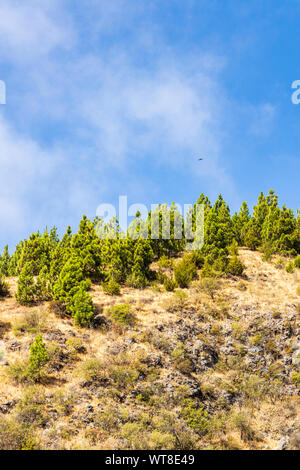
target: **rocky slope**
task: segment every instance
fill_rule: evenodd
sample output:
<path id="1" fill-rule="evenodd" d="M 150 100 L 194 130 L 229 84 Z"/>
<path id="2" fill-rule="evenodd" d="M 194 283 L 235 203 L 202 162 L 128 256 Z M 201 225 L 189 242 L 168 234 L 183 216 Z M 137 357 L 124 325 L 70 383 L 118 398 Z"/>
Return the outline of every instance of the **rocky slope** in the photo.
<path id="1" fill-rule="evenodd" d="M 204 289 L 197 280 L 188 290 L 167 293 L 160 285 L 141 290 L 124 288 L 120 296 L 111 297 L 104 294 L 100 285 L 93 285 L 91 291 L 98 312 L 97 328 L 89 330 L 77 329 L 69 318 L 60 318 L 47 303 L 31 308 L 22 307 L 15 301 L 16 279 L 9 279 L 12 296 L 0 302 L 0 348 L 3 352 L 0 367 L 0 448 L 85 449 L 300 449 L 300 395 L 299 391 L 300 351 L 300 296 L 296 294 L 300 283 L 300 271 L 290 274 L 273 263 L 263 262 L 259 253 L 241 249 L 240 257 L 246 267 L 244 278 L 223 278 L 213 292 Z M 50 359 L 39 383 L 33 384 L 19 378 L 28 356 L 30 344 L 39 332 L 43 337 Z M 129 305 L 133 321 L 127 324 L 109 315 L 110 307 L 124 303 Z"/>

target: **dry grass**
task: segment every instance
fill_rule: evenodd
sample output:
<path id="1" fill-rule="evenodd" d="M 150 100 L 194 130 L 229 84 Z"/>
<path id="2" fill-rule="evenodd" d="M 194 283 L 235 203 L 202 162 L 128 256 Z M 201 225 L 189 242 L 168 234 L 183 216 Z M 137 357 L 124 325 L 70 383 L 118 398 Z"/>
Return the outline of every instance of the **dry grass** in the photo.
<path id="1" fill-rule="evenodd" d="M 43 333 L 47 344 L 47 335 L 59 329 L 62 339 L 60 345 L 63 349 L 67 340 L 75 337 L 82 340 L 87 350 L 85 354 L 79 354 L 75 361 L 66 360 L 62 369 L 51 373 L 52 379 L 44 385 L 44 391 L 50 401 L 54 394 L 75 395 L 72 412 L 80 421 L 85 412 L 87 405 L 97 410 L 105 406 L 109 400 L 113 400 L 103 388 L 92 391 L 79 387 L 80 379 L 75 371 L 89 358 L 95 357 L 101 359 L 111 350 L 113 363 L 126 345 L 131 344 L 132 352 L 141 332 L 146 335 L 156 327 L 174 322 L 179 318 L 178 312 L 167 311 L 165 305 L 174 297 L 174 293 L 163 291 L 157 292 L 151 288 L 140 290 L 122 287 L 120 296 L 112 297 L 105 295 L 100 285 L 92 285 L 91 292 L 94 302 L 103 315 L 110 306 L 129 302 L 137 319 L 137 325 L 122 335 L 112 329 L 106 332 L 94 330 L 81 330 L 75 327 L 69 319 L 58 319 L 52 312 L 47 315 L 47 328 Z M 215 335 L 216 342 L 229 325 L 232 319 L 246 329 L 249 321 L 259 313 L 262 317 L 272 310 L 280 311 L 283 317 L 288 316 L 290 309 L 300 303 L 296 290 L 300 283 L 300 269 L 291 274 L 276 268 L 275 263 L 263 262 L 260 253 L 240 249 L 240 259 L 246 267 L 245 278 L 241 281 L 231 279 L 223 279 L 221 292 L 216 294 L 216 299 L 212 299 L 204 292 L 198 292 L 192 287 L 187 291 L 189 295 L 188 304 L 195 309 L 195 315 L 204 331 L 209 326 L 217 325 L 221 333 Z M 274 449 L 278 444 L 278 440 L 287 431 L 287 427 L 296 426 L 300 411 L 300 401 L 289 398 L 275 403 L 263 402 L 258 408 L 244 410 L 250 417 L 251 424 L 258 438 L 253 443 L 243 441 L 238 430 L 227 426 L 226 430 L 219 431 L 211 442 L 219 448 L 246 448 Z M 99 449 L 116 448 L 121 445 L 117 436 L 105 433 L 97 435 L 94 442 L 93 432 L 87 433 L 86 426 L 76 428 L 69 415 L 60 415 L 50 429 L 41 430 L 40 436 L 43 448 L 51 447 L 55 441 L 57 448 L 74 449 L 95 448 Z M 12 296 L 0 302 L 0 340 L 4 340 L 7 346 L 5 360 L 9 363 L 26 356 L 32 339 L 32 334 L 25 332 L 16 337 L 11 324 L 21 320 L 33 310 L 19 305 L 14 298 L 17 286 L 16 279 L 10 277 L 9 282 Z M 19 401 L 24 393 L 22 387 L 13 385 L 6 376 L 4 363 L 0 364 L 0 404 L 9 401 Z M 218 380 L 229 381 L 233 380 L 232 370 L 216 368 L 199 377 L 204 386 L 215 388 Z M 221 302 L 229 307 L 229 315 L 221 315 L 218 319 L 209 314 L 209 309 Z M 43 313 L 47 313 L 47 303 L 38 308 Z M 154 348 L 147 343 L 146 350 L 153 352 Z M 237 408 L 232 408 L 231 412 L 242 411 Z M 105 365 L 109 369 L 109 360 Z M 242 281 L 244 288 L 239 287 Z M 162 375 L 168 371 L 163 369 Z"/>

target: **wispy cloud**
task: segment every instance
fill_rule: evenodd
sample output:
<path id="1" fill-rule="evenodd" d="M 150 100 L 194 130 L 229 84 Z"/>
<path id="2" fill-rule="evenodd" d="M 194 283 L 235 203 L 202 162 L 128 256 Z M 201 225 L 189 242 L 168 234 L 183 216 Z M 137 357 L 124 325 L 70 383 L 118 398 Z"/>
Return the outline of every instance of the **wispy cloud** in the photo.
<path id="1" fill-rule="evenodd" d="M 190 52 L 174 49 L 151 13 L 159 3 L 116 1 L 112 2 L 55 0 L 29 0 L 25 3 L 15 0 L 2 0 L 0 7 L 0 58 L 6 69 L 9 90 L 8 103 L 0 118 L 1 214 L 6 226 L 7 237 L 16 227 L 19 232 L 54 221 L 67 223 L 84 212 L 93 213 L 103 195 L 115 197 L 120 181 L 125 178 L 139 186 L 139 194 L 149 199 L 148 191 L 164 183 L 158 180 L 149 182 L 150 176 L 146 170 L 142 177 L 135 174 L 134 166 L 151 161 L 151 168 L 169 168 L 185 181 L 197 174 L 202 185 L 234 194 L 235 187 L 224 162 L 222 148 L 225 129 L 230 116 L 230 101 L 222 84 L 222 72 L 227 58 L 201 48 Z M 265 107 L 258 112 L 256 121 L 271 119 L 272 109 Z M 197 155 L 206 157 L 200 166 L 197 162 Z"/>

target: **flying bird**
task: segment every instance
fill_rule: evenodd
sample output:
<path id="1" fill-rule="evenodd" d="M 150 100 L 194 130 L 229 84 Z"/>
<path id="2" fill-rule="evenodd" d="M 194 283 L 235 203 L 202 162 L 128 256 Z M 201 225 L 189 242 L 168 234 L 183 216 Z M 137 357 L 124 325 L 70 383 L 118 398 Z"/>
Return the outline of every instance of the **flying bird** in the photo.
<path id="1" fill-rule="evenodd" d="M 205 159 L 201 158 L 198 158 L 198 161 L 203 161 Z"/>

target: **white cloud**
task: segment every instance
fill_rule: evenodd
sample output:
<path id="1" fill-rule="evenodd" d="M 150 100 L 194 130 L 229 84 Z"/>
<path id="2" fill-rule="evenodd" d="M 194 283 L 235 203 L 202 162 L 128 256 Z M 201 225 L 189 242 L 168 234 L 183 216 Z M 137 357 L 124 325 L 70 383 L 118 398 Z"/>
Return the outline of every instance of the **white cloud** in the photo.
<path id="1" fill-rule="evenodd" d="M 249 132 L 257 136 L 268 136 L 272 131 L 273 126 L 276 115 L 276 107 L 268 103 L 267 103 L 254 107 L 253 106 L 249 107 L 250 117 L 250 121 Z"/>
<path id="2" fill-rule="evenodd" d="M 0 50 L 2 59 L 5 57 L 9 59 L 24 62 L 28 61 L 32 62 L 38 59 L 39 57 L 47 54 L 57 47 L 69 48 L 74 44 L 75 36 L 71 21 L 67 12 L 57 0 L 43 0 L 43 2 L 35 0 L 26 0 L 26 2 L 15 0 L 1 0 L 0 7 Z"/>

